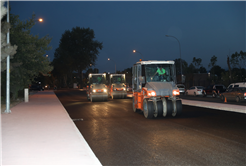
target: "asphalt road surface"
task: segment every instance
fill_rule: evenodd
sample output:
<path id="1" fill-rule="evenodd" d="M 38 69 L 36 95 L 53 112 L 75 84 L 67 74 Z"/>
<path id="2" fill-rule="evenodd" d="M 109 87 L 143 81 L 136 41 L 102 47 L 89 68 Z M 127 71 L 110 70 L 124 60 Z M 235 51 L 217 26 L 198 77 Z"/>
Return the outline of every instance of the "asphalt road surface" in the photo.
<path id="1" fill-rule="evenodd" d="M 246 164 L 246 116 L 245 114 L 188 106 L 183 105 L 183 111 L 181 116 L 176 118 L 170 117 L 162 117 L 154 119 L 145 119 L 142 113 L 134 113 L 132 109 L 132 99 L 110 99 L 106 102 L 91 102 L 87 100 L 85 91 L 73 90 L 57 90 L 56 94 L 78 128 L 95 154 L 103 165 L 199 165 L 242 166 Z"/>

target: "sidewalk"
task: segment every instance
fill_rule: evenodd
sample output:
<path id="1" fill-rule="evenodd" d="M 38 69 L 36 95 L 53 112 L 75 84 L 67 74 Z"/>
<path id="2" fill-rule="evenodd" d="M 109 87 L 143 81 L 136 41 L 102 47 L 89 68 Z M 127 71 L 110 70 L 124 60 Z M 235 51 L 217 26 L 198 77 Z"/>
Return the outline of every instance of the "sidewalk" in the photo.
<path id="1" fill-rule="evenodd" d="M 69 116 L 65 109 L 56 96 L 53 91 L 46 90 L 30 96 L 28 103 L 23 102 L 11 108 L 11 114 L 1 114 L 2 132 L 2 161 L 0 161 L 2 165 L 101 165 L 101 164 Z"/>

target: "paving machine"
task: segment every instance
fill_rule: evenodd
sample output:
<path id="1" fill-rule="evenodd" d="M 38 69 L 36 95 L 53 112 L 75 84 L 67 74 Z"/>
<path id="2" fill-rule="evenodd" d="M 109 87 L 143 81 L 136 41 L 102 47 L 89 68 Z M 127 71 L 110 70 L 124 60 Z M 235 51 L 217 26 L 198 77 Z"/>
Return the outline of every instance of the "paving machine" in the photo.
<path id="1" fill-rule="evenodd" d="M 90 73 L 88 77 L 89 83 L 89 85 L 87 87 L 87 97 L 91 102 L 98 101 L 107 101 L 108 99 L 108 92 L 106 84 L 106 73 Z"/>
<path id="2" fill-rule="evenodd" d="M 182 108 L 182 101 L 177 97 L 180 95 L 178 87 L 176 85 L 176 74 L 175 65 L 174 61 L 140 61 L 133 65 L 132 72 L 133 103 L 133 111 L 135 112 L 139 111 L 143 111 L 144 116 L 149 119 L 154 117 L 171 115 L 174 117 L 181 114 Z"/>
<path id="3" fill-rule="evenodd" d="M 126 83 L 125 74 L 110 74 L 109 79 L 109 95 L 112 99 L 117 98 L 126 98 L 127 96 Z"/>

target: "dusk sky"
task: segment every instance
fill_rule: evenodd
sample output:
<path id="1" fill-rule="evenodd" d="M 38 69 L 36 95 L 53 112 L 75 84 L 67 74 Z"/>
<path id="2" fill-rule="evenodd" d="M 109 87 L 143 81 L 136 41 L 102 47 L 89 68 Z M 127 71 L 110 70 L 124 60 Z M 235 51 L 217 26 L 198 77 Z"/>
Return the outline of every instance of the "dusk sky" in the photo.
<path id="1" fill-rule="evenodd" d="M 181 56 L 189 65 L 192 61 L 193 57 L 201 58 L 203 67 L 207 68 L 211 58 L 214 54 L 218 59 L 217 64 L 227 70 L 227 65 L 226 61 L 227 55 L 242 51 L 246 51 L 246 1 L 219 1 L 215 2 L 211 1 L 157 1 L 153 2 L 149 1 L 123 1 L 119 2 L 113 1 L 55 1 L 51 2 L 47 1 L 10 1 L 11 13 L 18 15 L 22 21 L 30 19 L 34 12 L 37 19 L 40 17 L 44 19 L 44 23 L 36 23 L 32 29 L 31 33 L 42 37 L 48 34 L 53 38 L 50 44 L 53 50 L 47 51 L 51 61 L 53 60 L 55 49 L 58 48 L 60 39 L 65 30 L 72 30 L 73 27 L 81 27 L 93 29 L 95 33 L 95 39 L 103 43 L 103 48 L 100 52 L 95 67 L 99 69 L 99 72 L 114 72 L 116 63 L 116 68 L 121 71 L 127 68 L 129 68 L 143 56 L 143 60 L 172 60 L 180 58 L 179 45 L 177 40 L 171 37 L 164 36 L 169 35 L 175 36 L 179 40 L 181 47 Z M 141 53 L 133 53 L 134 49 Z M 113 61 L 108 61 L 109 57 Z"/>

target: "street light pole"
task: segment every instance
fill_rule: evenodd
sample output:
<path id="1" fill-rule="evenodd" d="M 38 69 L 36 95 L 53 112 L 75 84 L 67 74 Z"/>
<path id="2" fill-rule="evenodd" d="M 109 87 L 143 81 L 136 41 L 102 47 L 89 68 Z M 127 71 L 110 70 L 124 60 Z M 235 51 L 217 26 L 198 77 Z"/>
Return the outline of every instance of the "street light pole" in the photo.
<path id="1" fill-rule="evenodd" d="M 136 53 L 137 52 L 141 54 L 142 55 L 142 59 L 143 61 L 143 56 L 139 51 L 133 50 L 133 53 Z"/>
<path id="2" fill-rule="evenodd" d="M 115 64 L 115 75 L 116 73 L 116 63 L 112 60 Z M 112 59 L 108 58 L 109 61 Z"/>
<path id="3" fill-rule="evenodd" d="M 166 37 L 171 37 L 175 38 L 178 42 L 179 43 L 180 57 L 180 61 L 181 75 L 181 82 L 183 82 L 182 73 L 182 65 L 181 52 L 181 46 L 179 40 L 175 37 L 170 35 L 166 35 Z"/>
<path id="4" fill-rule="evenodd" d="M 4 113 L 11 113 L 10 106 L 10 55 L 8 55 L 7 58 L 6 74 L 6 109 Z M 7 1 L 7 21 L 9 24 L 9 1 Z M 7 44 L 11 43 L 10 42 L 10 37 L 9 30 L 8 28 L 7 37 Z"/>

